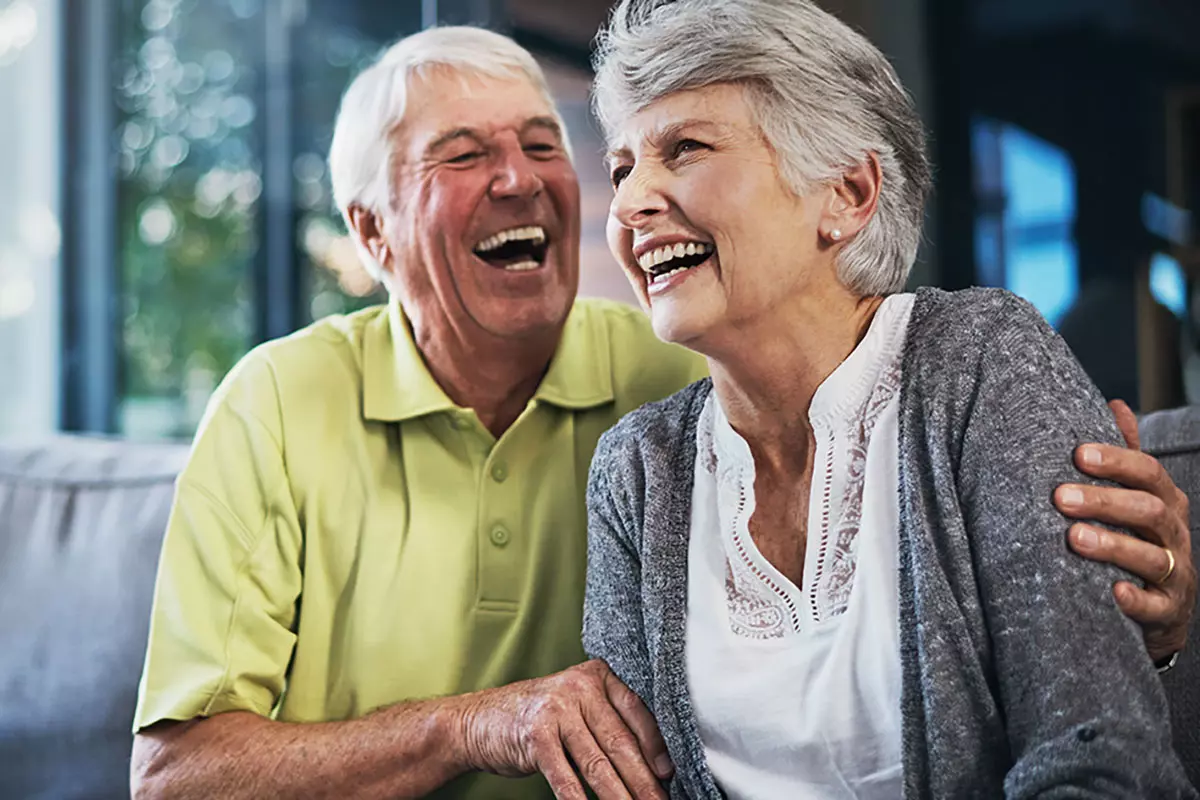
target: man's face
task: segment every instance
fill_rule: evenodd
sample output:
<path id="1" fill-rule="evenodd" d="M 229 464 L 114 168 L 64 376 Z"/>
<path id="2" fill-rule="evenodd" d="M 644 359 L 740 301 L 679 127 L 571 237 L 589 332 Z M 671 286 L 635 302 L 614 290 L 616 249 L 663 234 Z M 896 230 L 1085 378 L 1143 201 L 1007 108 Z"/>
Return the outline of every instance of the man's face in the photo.
<path id="1" fill-rule="evenodd" d="M 550 105 L 526 79 L 455 74 L 443 69 L 411 82 L 405 121 L 394 134 L 390 197 L 382 217 L 382 232 L 389 251 L 383 266 L 392 276 L 399 296 L 420 337 L 451 337 L 461 342 L 476 342 L 480 332 L 509 339 L 557 333 L 573 302 L 578 287 L 579 215 L 579 184 Z"/>

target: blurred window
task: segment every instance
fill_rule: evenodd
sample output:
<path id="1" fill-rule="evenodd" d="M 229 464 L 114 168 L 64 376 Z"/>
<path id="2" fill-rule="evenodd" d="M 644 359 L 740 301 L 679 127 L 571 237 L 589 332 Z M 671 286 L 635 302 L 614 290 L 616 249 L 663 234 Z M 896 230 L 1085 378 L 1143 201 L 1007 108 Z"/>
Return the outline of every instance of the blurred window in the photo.
<path id="1" fill-rule="evenodd" d="M 326 159 L 338 102 L 350 78 L 374 57 L 384 40 L 360 32 L 367 29 L 395 38 L 419 26 L 419 11 L 376 9 L 368 2 L 272 0 L 143 0 L 120 4 L 115 102 L 119 111 L 114 139 L 118 152 L 117 254 L 122 316 L 117 431 L 134 438 L 187 437 L 193 432 L 215 385 L 253 344 L 326 315 L 351 311 L 383 299 L 374 281 L 363 270 L 332 206 Z M 284 226 L 280 247 L 270 247 L 272 226 Z"/>
<path id="2" fill-rule="evenodd" d="M 1188 289 L 1186 276 L 1179 262 L 1174 258 L 1164 253 L 1155 253 L 1152 257 L 1150 265 L 1149 280 L 1152 297 L 1177 317 L 1182 319 L 1187 315 L 1188 297 Z"/>
<path id="3" fill-rule="evenodd" d="M 1002 286 L 1030 301 L 1053 324 L 1057 324 L 1074 302 L 1079 289 L 1077 249 L 1072 235 L 1076 211 L 1074 166 L 1065 151 L 1013 125 L 982 118 L 973 124 L 973 159 L 979 211 L 976 221 L 976 264 L 978 281 L 983 285 Z"/>
<path id="4" fill-rule="evenodd" d="M 60 201 L 60 162 L 57 133 L 63 125 L 59 105 L 61 78 L 60 14 L 57 0 L 0 0 L 0 107 L 10 110 L 0 129 L 0 269 L 0 437 L 53 431 L 59 424 L 60 321 L 58 264 L 61 246 Z"/>
<path id="5" fill-rule="evenodd" d="M 254 125 L 261 110 L 259 41 L 263 25 L 261 4 L 244 0 L 220 0 L 204 4 L 153 0 L 121 5 L 116 80 L 118 171 L 117 250 L 122 319 L 118 429 L 133 437 L 182 435 L 194 428 L 216 383 L 253 342 L 253 263 L 261 243 L 258 229 L 262 192 L 262 146 Z"/>

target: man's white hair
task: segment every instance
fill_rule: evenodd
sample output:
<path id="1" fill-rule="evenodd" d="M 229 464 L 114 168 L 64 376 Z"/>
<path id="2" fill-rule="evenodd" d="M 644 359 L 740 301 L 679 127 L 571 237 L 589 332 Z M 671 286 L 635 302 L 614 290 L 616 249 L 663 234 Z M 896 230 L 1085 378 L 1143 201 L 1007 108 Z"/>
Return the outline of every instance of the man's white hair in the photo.
<path id="1" fill-rule="evenodd" d="M 799 194 L 840 178 L 872 152 L 878 156 L 883 176 L 877 210 L 871 221 L 842 251 L 838 266 L 840 281 L 862 296 L 893 293 L 903 290 L 919 247 L 931 171 L 925 152 L 925 133 L 913 104 L 885 56 L 864 37 L 808 0 L 622 0 L 597 39 L 593 107 L 610 140 L 623 120 L 667 94 L 719 83 L 737 83 L 744 86 L 756 121 L 775 152 L 781 176 Z"/>
<path id="2" fill-rule="evenodd" d="M 428 29 L 401 39 L 382 52 L 379 58 L 351 81 L 341 101 L 330 148 L 329 163 L 334 202 L 349 224 L 348 211 L 352 204 L 377 212 L 386 209 L 389 197 L 393 134 L 403 121 L 412 78 L 424 78 L 436 67 L 448 68 L 466 77 L 476 75 L 501 78 L 525 76 L 546 100 L 563 132 L 564 144 L 570 153 L 564 124 L 550 94 L 543 71 L 531 54 L 510 38 L 485 29 L 466 26 L 449 26 Z M 382 267 L 359 245 L 359 255 L 368 271 L 377 279 L 382 279 Z"/>

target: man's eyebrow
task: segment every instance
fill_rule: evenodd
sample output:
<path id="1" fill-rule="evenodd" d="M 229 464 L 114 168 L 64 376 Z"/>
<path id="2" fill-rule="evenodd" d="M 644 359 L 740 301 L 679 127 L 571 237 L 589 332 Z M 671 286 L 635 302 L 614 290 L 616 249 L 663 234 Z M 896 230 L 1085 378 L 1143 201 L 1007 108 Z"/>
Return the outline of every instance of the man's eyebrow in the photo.
<path id="1" fill-rule="evenodd" d="M 525 133 L 532 129 L 539 128 L 547 130 L 552 133 L 561 140 L 565 137 L 561 125 L 553 117 L 546 115 L 540 115 L 529 119 L 521 126 L 521 133 Z"/>
<path id="2" fill-rule="evenodd" d="M 433 140 L 425 149 L 426 155 L 431 154 L 453 141 L 462 138 L 469 138 L 479 141 L 480 139 L 479 132 L 473 128 L 465 127 L 459 127 L 442 134 Z"/>

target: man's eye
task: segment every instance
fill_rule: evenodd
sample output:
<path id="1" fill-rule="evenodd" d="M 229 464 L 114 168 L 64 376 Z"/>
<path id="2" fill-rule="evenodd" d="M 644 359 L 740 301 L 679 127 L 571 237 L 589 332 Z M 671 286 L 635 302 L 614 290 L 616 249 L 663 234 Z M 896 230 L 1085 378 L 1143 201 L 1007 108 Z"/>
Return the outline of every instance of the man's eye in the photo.
<path id="1" fill-rule="evenodd" d="M 524 146 L 526 151 L 527 152 L 537 154 L 551 154 L 557 151 L 558 148 L 555 145 L 546 143 L 537 143 Z"/>
<path id="2" fill-rule="evenodd" d="M 484 154 L 480 151 L 470 151 L 452 157 L 447 159 L 447 163 L 454 164 L 467 164 L 479 158 Z"/>
<path id="3" fill-rule="evenodd" d="M 614 189 L 618 188 L 623 181 L 631 173 L 631 167 L 627 166 L 618 166 L 612 170 L 611 177 L 611 181 Z"/>

